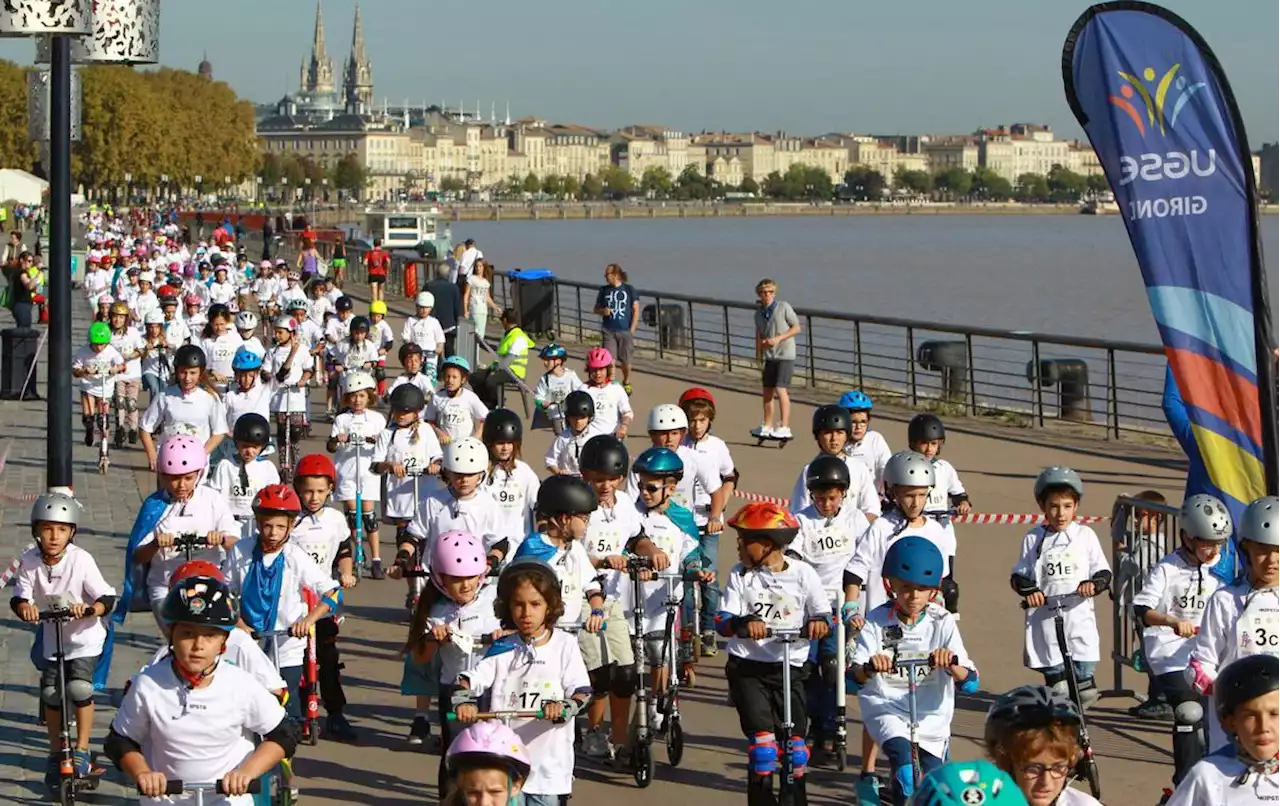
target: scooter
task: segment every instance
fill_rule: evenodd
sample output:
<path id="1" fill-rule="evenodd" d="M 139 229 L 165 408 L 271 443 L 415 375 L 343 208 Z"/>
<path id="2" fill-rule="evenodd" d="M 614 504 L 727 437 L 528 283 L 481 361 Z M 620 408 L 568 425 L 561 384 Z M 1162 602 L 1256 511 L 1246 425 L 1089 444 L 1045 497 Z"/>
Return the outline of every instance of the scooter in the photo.
<path id="1" fill-rule="evenodd" d="M 74 806 L 79 792 L 97 790 L 102 774 L 80 775 L 76 769 L 74 754 L 74 736 L 77 731 L 76 713 L 67 691 L 66 663 L 64 641 L 64 624 L 72 620 L 71 611 L 65 606 L 39 612 L 39 620 L 53 626 L 55 634 L 55 653 L 54 662 L 57 668 L 60 697 L 60 730 L 61 750 L 59 764 L 60 777 L 57 788 L 57 799 L 61 806 Z M 97 769 L 96 762 L 91 762 L 91 769 Z"/>
<path id="2" fill-rule="evenodd" d="M 844 586 L 838 586 L 834 612 L 836 616 L 837 675 L 836 684 L 836 729 L 833 741 L 832 750 L 837 770 L 844 772 L 847 766 L 847 734 L 846 717 L 847 699 L 846 666 L 849 653 L 847 629 L 844 618 L 840 617 L 845 601 Z"/>
<path id="3" fill-rule="evenodd" d="M 212 793 L 222 797 L 226 795 L 222 781 L 213 782 L 189 783 L 179 780 L 170 779 L 166 781 L 165 796 L 177 796 L 187 794 L 194 795 L 196 806 L 204 806 L 205 793 Z M 260 779 L 251 782 L 248 790 L 249 794 L 257 796 L 262 792 L 262 783 Z M 144 795 L 138 790 L 139 797 Z"/>
<path id="4" fill-rule="evenodd" d="M 284 424 L 284 439 L 283 452 L 280 463 L 281 483 L 292 486 L 295 467 L 292 434 L 292 414 L 288 411 L 276 413 L 277 422 Z"/>
<path id="5" fill-rule="evenodd" d="M 687 632 L 678 623 L 682 599 L 676 596 L 676 584 L 682 582 L 690 582 L 696 592 L 699 579 L 699 571 L 681 572 L 654 572 L 653 577 L 666 583 L 667 596 L 664 602 L 666 617 L 663 636 L 662 657 L 668 671 L 666 690 L 659 695 L 657 708 L 663 715 L 663 727 L 656 732 L 665 737 L 669 764 L 673 767 L 678 767 L 682 761 L 684 749 L 684 737 L 679 710 L 679 693 L 681 686 L 681 675 L 678 671 L 681 667 L 684 647 L 689 646 L 683 639 Z M 693 680 L 693 672 L 687 659 L 683 659 L 684 673 L 689 681 Z"/>
<path id="6" fill-rule="evenodd" d="M 912 769 L 914 785 L 918 788 L 923 775 L 919 754 L 919 718 L 917 708 L 917 678 L 919 669 L 926 669 L 926 675 L 931 668 L 931 657 L 903 657 L 900 650 L 903 639 L 903 629 L 896 624 L 885 628 L 883 641 L 885 648 L 892 649 L 895 672 L 906 676 L 908 685 L 909 731 Z"/>
<path id="7" fill-rule="evenodd" d="M 362 452 L 361 450 L 364 439 L 363 433 L 358 431 L 347 438 L 355 437 L 356 455 L 355 470 L 356 474 L 355 527 L 355 553 L 353 567 L 354 576 L 359 580 L 363 572 L 365 559 L 364 548 L 364 522 L 363 499 L 363 485 L 364 471 L 361 465 Z"/>
<path id="8" fill-rule="evenodd" d="M 627 558 L 627 569 L 634 597 L 632 643 L 638 681 L 635 695 L 636 703 L 631 729 L 631 764 L 636 785 L 641 788 L 646 788 L 653 782 L 654 762 L 651 746 L 654 736 L 649 722 L 649 706 L 653 696 L 648 687 L 648 671 L 645 667 L 644 620 L 641 573 L 653 568 L 649 557 L 632 556 Z"/>
<path id="9" fill-rule="evenodd" d="M 701 584 L 694 576 L 689 594 L 692 599 L 692 619 L 687 623 L 683 624 L 680 630 L 680 650 L 683 657 L 680 666 L 681 684 L 688 689 L 696 686 L 696 666 L 702 654 L 702 637 L 698 628 L 702 606 L 701 593 Z"/>
<path id="10" fill-rule="evenodd" d="M 284 758 L 277 767 L 266 773 L 256 782 L 259 788 L 254 797 L 255 806 L 291 806 L 295 803 L 293 783 L 292 759 Z M 291 632 L 286 629 L 266 631 L 254 633 L 255 638 L 269 646 L 264 652 L 279 672 L 279 637 L 291 638 Z M 316 681 L 306 681 L 306 665 L 304 661 L 304 678 L 300 686 L 316 686 Z M 286 691 L 286 697 L 300 696 L 300 691 Z M 304 703 L 304 721 L 306 716 Z"/>
<path id="11" fill-rule="evenodd" d="M 96 412 L 94 420 L 99 439 L 99 450 L 98 469 L 100 474 L 106 474 L 110 464 L 110 420 L 113 398 L 108 396 L 108 376 L 103 375 L 102 384 L 102 397 L 96 401 Z"/>
<path id="12" fill-rule="evenodd" d="M 779 806 L 807 806 L 807 795 L 804 780 L 796 779 L 790 743 L 795 731 L 794 719 L 792 711 L 792 667 L 789 659 L 790 645 L 801 639 L 804 630 L 797 628 L 780 629 L 772 628 L 767 631 L 767 636 L 783 646 L 782 681 L 782 697 L 783 709 L 782 720 L 779 726 L 784 743 L 779 749 L 779 786 L 775 802 L 771 784 L 767 784 L 768 788 L 759 790 L 762 806 L 775 803 Z"/>
<path id="13" fill-rule="evenodd" d="M 314 624 L 308 631 L 306 648 L 304 654 L 304 671 L 301 688 L 303 719 L 302 731 L 304 740 L 311 746 L 317 746 L 320 733 L 319 724 L 318 670 L 316 630 Z M 309 588 L 303 588 L 302 593 L 304 601 L 309 612 L 315 607 L 319 599 Z"/>

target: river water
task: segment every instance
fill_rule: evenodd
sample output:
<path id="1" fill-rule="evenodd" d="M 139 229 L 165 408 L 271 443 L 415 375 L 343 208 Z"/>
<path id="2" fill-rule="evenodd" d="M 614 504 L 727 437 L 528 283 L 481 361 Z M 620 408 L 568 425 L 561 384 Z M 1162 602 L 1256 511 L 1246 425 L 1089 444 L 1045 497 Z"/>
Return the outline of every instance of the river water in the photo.
<path id="1" fill-rule="evenodd" d="M 1120 216 L 1034 215 L 872 215 L 864 216 L 465 222 L 454 224 L 454 242 L 473 237 L 496 268 L 547 267 L 564 279 L 599 281 L 606 263 L 621 263 L 637 289 L 751 301 L 755 282 L 766 275 L 780 282 L 781 297 L 800 307 L 997 328 L 1154 343 L 1159 340 L 1135 259 Z M 1261 219 L 1274 309 L 1276 304 L 1277 216 Z"/>

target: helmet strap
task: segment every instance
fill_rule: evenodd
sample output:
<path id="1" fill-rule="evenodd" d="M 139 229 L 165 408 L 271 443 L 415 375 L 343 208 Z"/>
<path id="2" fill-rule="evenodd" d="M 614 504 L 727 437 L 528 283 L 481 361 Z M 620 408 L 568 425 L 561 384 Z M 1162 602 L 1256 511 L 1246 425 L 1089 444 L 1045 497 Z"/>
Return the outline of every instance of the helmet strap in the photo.
<path id="1" fill-rule="evenodd" d="M 221 659 L 221 655 L 225 653 L 226 649 L 225 641 L 222 648 L 219 652 L 219 655 L 210 666 L 203 670 L 194 673 L 190 673 L 185 670 L 177 660 L 175 655 L 172 665 L 175 671 L 182 680 L 187 683 L 188 687 L 193 689 L 198 687 L 205 680 L 213 675 Z M 170 653 L 173 653 L 172 645 L 170 645 Z"/>

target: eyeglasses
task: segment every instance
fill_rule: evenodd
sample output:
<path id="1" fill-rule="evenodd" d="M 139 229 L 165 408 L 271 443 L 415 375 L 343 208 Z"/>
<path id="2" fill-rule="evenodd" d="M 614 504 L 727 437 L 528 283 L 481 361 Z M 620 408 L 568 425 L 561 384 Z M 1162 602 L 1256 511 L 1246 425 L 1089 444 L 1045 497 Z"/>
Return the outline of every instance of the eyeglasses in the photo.
<path id="1" fill-rule="evenodd" d="M 639 485 L 640 489 L 651 494 L 656 494 L 664 489 L 665 485 L 658 483 L 646 483 Z"/>
<path id="2" fill-rule="evenodd" d="M 1036 763 L 1025 765 L 1020 771 L 1022 775 L 1028 778 L 1042 778 L 1047 774 L 1055 779 L 1063 779 L 1072 769 L 1072 765 L 1066 762 L 1060 762 L 1048 766 Z"/>

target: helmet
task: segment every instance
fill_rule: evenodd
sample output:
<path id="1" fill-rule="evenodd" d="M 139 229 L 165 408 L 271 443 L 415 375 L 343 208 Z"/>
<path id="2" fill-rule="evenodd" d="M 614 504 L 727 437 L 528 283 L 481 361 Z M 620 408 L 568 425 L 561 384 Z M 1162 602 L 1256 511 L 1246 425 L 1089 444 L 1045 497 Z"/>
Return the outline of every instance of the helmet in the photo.
<path id="1" fill-rule="evenodd" d="M 225 575 L 217 565 L 207 560 L 193 560 L 184 563 L 175 570 L 168 581 L 170 590 L 185 580 L 197 577 L 206 577 L 225 582 Z"/>
<path id="2" fill-rule="evenodd" d="M 907 450 L 894 453 L 886 464 L 883 475 L 885 487 L 899 486 L 914 487 L 932 487 L 935 483 L 935 474 L 932 462 L 921 454 L 914 451 Z"/>
<path id="3" fill-rule="evenodd" d="M 498 408 L 491 411 L 483 423 L 482 439 L 486 445 L 503 442 L 518 442 L 522 440 L 522 422 L 519 416 L 513 411 L 503 408 Z"/>
<path id="4" fill-rule="evenodd" d="M 335 310 L 338 312 L 347 312 L 353 310 L 354 306 L 353 302 L 350 297 L 343 295 L 336 300 L 334 304 Z"/>
<path id="5" fill-rule="evenodd" d="M 748 503 L 729 520 L 728 525 L 736 529 L 744 537 L 760 537 L 770 539 L 777 547 L 782 548 L 790 544 L 800 529 L 798 521 L 783 506 L 770 502 L 759 501 Z"/>
<path id="6" fill-rule="evenodd" d="M 227 583 L 216 578 L 200 576 L 186 579 L 173 586 L 164 600 L 161 610 L 161 620 L 168 624 L 187 623 L 220 628 L 229 633 L 238 623 L 237 610 L 233 594 Z"/>
<path id="7" fill-rule="evenodd" d="M 412 342 L 405 342 L 400 348 L 398 352 L 399 361 L 403 365 L 409 355 L 415 354 L 420 356 L 424 354 L 420 345 Z"/>
<path id="8" fill-rule="evenodd" d="M 185 305 L 192 306 L 198 306 L 202 304 L 202 298 L 198 295 L 193 293 L 185 296 L 184 301 Z"/>
<path id="9" fill-rule="evenodd" d="M 270 427 L 267 419 L 260 414 L 253 412 L 249 412 L 242 415 L 236 420 L 233 430 L 233 441 L 237 443 L 245 443 L 261 447 L 266 446 L 270 440 Z"/>
<path id="10" fill-rule="evenodd" d="M 608 477 L 619 477 L 627 474 L 629 465 L 629 455 L 624 442 L 609 434 L 599 434 L 588 440 L 582 448 L 578 460 L 581 471 L 597 472 Z"/>
<path id="11" fill-rule="evenodd" d="M 173 362 L 175 369 L 192 368 L 204 369 L 206 366 L 206 358 L 202 350 L 199 346 L 191 344 L 187 344 L 179 347 L 174 353 Z"/>
<path id="12" fill-rule="evenodd" d="M 74 497 L 64 492 L 50 491 L 38 497 L 32 507 L 30 519 L 33 535 L 37 523 L 58 523 L 78 527 L 79 518 L 82 512 L 82 507 Z"/>
<path id="13" fill-rule="evenodd" d="M 284 310 L 292 312 L 300 310 L 309 311 L 310 305 L 308 301 L 302 297 L 294 297 L 286 301 L 284 308 Z"/>
<path id="14" fill-rule="evenodd" d="M 635 473 L 663 478 L 670 477 L 678 480 L 682 478 L 684 471 L 683 462 L 675 451 L 661 447 L 651 447 L 642 452 L 635 460 L 632 468 Z"/>
<path id="15" fill-rule="evenodd" d="M 124 302 L 117 301 L 112 304 L 109 310 L 109 315 L 114 316 L 121 315 L 128 316 L 130 312 L 129 306 Z"/>
<path id="16" fill-rule="evenodd" d="M 585 362 L 585 367 L 589 370 L 594 369 L 607 368 L 612 366 L 614 362 L 613 357 L 608 349 L 601 347 L 596 347 L 589 350 L 586 355 Z"/>
<path id="17" fill-rule="evenodd" d="M 567 352 L 563 346 L 557 343 L 551 343 L 542 348 L 539 352 L 539 357 L 545 360 L 558 359 L 565 359 L 567 356 Z"/>
<path id="18" fill-rule="evenodd" d="M 572 392 L 566 397 L 562 405 L 564 417 L 593 417 L 595 410 L 594 399 L 587 391 L 579 389 Z"/>
<path id="19" fill-rule="evenodd" d="M 837 405 L 824 405 L 818 407 L 813 414 L 812 429 L 815 435 L 822 432 L 835 431 L 849 432 L 851 428 L 851 419 L 848 410 Z"/>
<path id="20" fill-rule="evenodd" d="M 1068 467 L 1058 466 L 1051 466 L 1042 470 L 1035 479 L 1034 488 L 1034 494 L 1037 502 L 1042 501 L 1046 493 L 1053 488 L 1066 488 L 1074 491 L 1078 497 L 1083 497 L 1083 483 L 1077 473 Z"/>
<path id="21" fill-rule="evenodd" d="M 375 300 L 370 303 L 369 308 L 369 312 L 370 316 L 375 315 L 387 315 L 388 311 L 388 307 L 385 301 L 379 300 Z"/>
<path id="22" fill-rule="evenodd" d="M 1184 500 L 1179 515 L 1179 528 L 1190 537 L 1217 542 L 1223 542 L 1230 538 L 1233 531 L 1233 525 L 1230 513 L 1218 498 L 1205 494 L 1196 494 Z"/>
<path id="23" fill-rule="evenodd" d="M 861 411 L 870 412 L 873 408 L 873 402 L 871 398 L 863 392 L 859 390 L 850 390 L 842 394 L 838 402 L 839 406 L 851 412 L 856 411 Z"/>
<path id="24" fill-rule="evenodd" d="M 369 391 L 376 390 L 376 381 L 371 374 L 362 370 L 350 370 L 342 375 L 342 393 L 344 397 L 361 391 Z"/>
<path id="25" fill-rule="evenodd" d="M 443 468 L 451 473 L 470 474 L 484 473 L 488 470 L 489 456 L 487 447 L 479 440 L 472 437 L 467 437 L 447 444 L 444 449 Z"/>
<path id="26" fill-rule="evenodd" d="M 138 278 L 140 283 L 145 282 L 154 285 L 155 279 L 155 272 L 148 270 L 140 273 Z"/>
<path id="27" fill-rule="evenodd" d="M 678 400 L 678 404 L 681 408 L 685 408 L 688 404 L 697 401 L 702 401 L 708 403 L 714 410 L 715 404 L 715 400 L 711 393 L 707 390 L 701 387 L 692 387 L 684 392 Z"/>
<path id="28" fill-rule="evenodd" d="M 241 311 L 236 315 L 235 322 L 235 328 L 238 331 L 251 330 L 256 330 L 259 324 L 259 318 L 257 314 L 251 311 Z"/>
<path id="29" fill-rule="evenodd" d="M 272 324 L 273 330 L 283 330 L 291 333 L 298 331 L 298 322 L 294 317 L 285 315 L 279 315 L 273 318 Z"/>
<path id="30" fill-rule="evenodd" d="M 106 345 L 111 343 L 112 337 L 110 326 L 105 322 L 95 322 L 90 325 L 89 332 L 89 342 L 93 345 Z"/>
<path id="31" fill-rule="evenodd" d="M 252 350 L 244 346 L 242 346 L 237 349 L 232 361 L 232 368 L 234 372 L 253 371 L 261 369 L 263 363 L 262 357 Z"/>
<path id="32" fill-rule="evenodd" d="M 940 588 L 944 567 L 944 562 L 940 549 L 927 539 L 914 534 L 899 538 L 889 545 L 884 558 L 881 575 L 885 579 L 894 578 L 923 587 Z"/>
<path id="33" fill-rule="evenodd" d="M 1221 670 L 1214 684 L 1215 697 L 1219 718 L 1232 713 L 1241 705 L 1256 698 L 1277 690 L 1280 665 L 1274 655 L 1258 654 L 1237 659 Z"/>
<path id="34" fill-rule="evenodd" d="M 805 484 L 808 489 L 827 487 L 834 487 L 846 490 L 851 486 L 851 477 L 848 465 L 840 456 L 822 455 L 813 459 L 805 470 Z"/>
<path id="35" fill-rule="evenodd" d="M 451 366 L 460 370 L 465 374 L 470 374 L 471 370 L 470 364 L 466 358 L 456 355 L 451 355 L 444 358 L 441 367 L 441 371 Z"/>
<path id="36" fill-rule="evenodd" d="M 595 511 L 598 506 L 598 498 L 596 492 L 587 482 L 576 476 L 556 475 L 546 479 L 539 488 L 536 500 L 536 511 L 538 515 L 547 516 L 585 514 Z"/>
<path id="37" fill-rule="evenodd" d="M 97 301 L 98 305 L 111 305 L 114 301 L 114 297 L 109 293 L 104 293 L 98 297 Z"/>
<path id="38" fill-rule="evenodd" d="M 272 262 L 269 260 L 261 260 L 258 265 L 259 270 L 265 271 L 272 269 Z"/>
<path id="39" fill-rule="evenodd" d="M 369 319 L 363 316 L 357 316 L 352 318 L 349 327 L 350 332 L 363 331 L 367 332 L 370 328 L 371 324 Z"/>
<path id="40" fill-rule="evenodd" d="M 1026 806 L 1027 800 L 1012 778 L 997 766 L 985 760 L 949 762 L 935 769 L 922 779 L 916 792 L 910 803 L 915 806 Z"/>
<path id="41" fill-rule="evenodd" d="M 452 530 L 438 536 L 431 545 L 429 562 L 432 578 L 441 584 L 440 575 L 445 575 L 468 578 L 486 574 L 488 569 L 486 554 L 482 542 L 476 537 L 466 531 Z"/>
<path id="42" fill-rule="evenodd" d="M 389 396 L 390 409 L 394 412 L 421 411 L 426 405 L 425 393 L 418 387 L 411 383 L 404 383 L 392 390 Z"/>
<path id="43" fill-rule="evenodd" d="M 160 473 L 171 475 L 182 475 L 207 468 L 208 459 L 203 444 L 194 437 L 186 435 L 176 435 L 170 437 L 163 442 L 158 453 L 157 468 Z"/>
<path id="44" fill-rule="evenodd" d="M 1081 720 L 1080 710 L 1068 694 L 1044 685 L 1023 685 L 1004 693 L 996 698 L 987 715 L 984 729 L 987 746 L 995 745 L 999 736 L 1010 730 L 1045 727 L 1055 723 L 1078 725 Z"/>
<path id="45" fill-rule="evenodd" d="M 1265 496 L 1254 501 L 1244 511 L 1238 529 L 1240 539 L 1268 546 L 1280 546 L 1280 500 L 1275 496 Z"/>
<path id="46" fill-rule="evenodd" d="M 158 310 L 151 310 L 146 313 L 144 317 L 144 325 L 163 325 L 165 321 L 164 318 L 164 314 Z"/>
<path id="47" fill-rule="evenodd" d="M 676 405 L 667 403 L 655 406 L 649 413 L 646 430 L 662 432 L 684 429 L 688 429 L 688 419 L 683 409 Z"/>
<path id="48" fill-rule="evenodd" d="M 526 779 L 531 769 L 531 758 L 523 742 L 511 728 L 500 721 L 490 720 L 475 723 L 459 731 L 452 740 L 446 754 L 447 769 L 455 773 L 463 766 L 469 763 L 506 768 L 513 779 Z"/>
<path id="49" fill-rule="evenodd" d="M 936 415 L 929 413 L 922 413 L 914 416 L 908 425 L 908 443 L 912 445 L 924 442 L 940 440 L 945 440 L 946 434 L 944 425 Z"/>
<path id="50" fill-rule="evenodd" d="M 310 454 L 301 458 L 295 470 L 295 479 L 305 477 L 326 477 L 336 485 L 336 468 L 331 458 L 323 454 Z"/>
<path id="51" fill-rule="evenodd" d="M 281 513 L 295 516 L 301 513 L 301 502 L 293 488 L 283 484 L 273 484 L 262 488 L 255 496 L 252 504 L 252 508 L 255 515 L 270 513 Z"/>
<path id="52" fill-rule="evenodd" d="M 435 300 L 434 295 L 430 292 L 424 291 L 418 293 L 415 298 L 415 306 L 429 308 L 434 307 Z"/>

